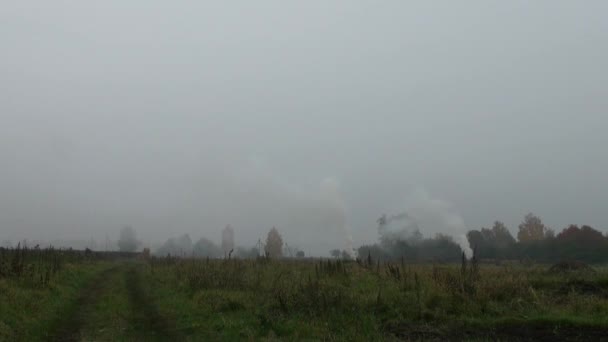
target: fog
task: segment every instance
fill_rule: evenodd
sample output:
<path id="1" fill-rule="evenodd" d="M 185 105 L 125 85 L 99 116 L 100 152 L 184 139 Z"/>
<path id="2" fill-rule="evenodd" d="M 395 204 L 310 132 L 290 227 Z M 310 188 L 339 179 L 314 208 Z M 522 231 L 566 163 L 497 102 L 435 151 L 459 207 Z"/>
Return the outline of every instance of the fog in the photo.
<path id="1" fill-rule="evenodd" d="M 606 232 L 608 110 L 608 3 L 604 1 L 473 1 L 469 2 L 345 1 L 170 2 L 166 1 L 106 1 L 0 2 L 0 239 L 89 240 L 116 239 L 121 226 L 132 225 L 145 245 L 153 245 L 183 233 L 219 241 L 222 228 L 228 223 L 234 227 L 237 246 L 252 246 L 275 225 L 287 243 L 317 255 L 327 255 L 328 250 L 378 241 L 377 217 L 405 212 L 422 218 L 421 231 L 426 237 L 442 231 L 455 237 L 500 219 L 514 232 L 526 213 L 533 211 L 549 226 L 559 230 L 571 223 L 587 224 Z"/>

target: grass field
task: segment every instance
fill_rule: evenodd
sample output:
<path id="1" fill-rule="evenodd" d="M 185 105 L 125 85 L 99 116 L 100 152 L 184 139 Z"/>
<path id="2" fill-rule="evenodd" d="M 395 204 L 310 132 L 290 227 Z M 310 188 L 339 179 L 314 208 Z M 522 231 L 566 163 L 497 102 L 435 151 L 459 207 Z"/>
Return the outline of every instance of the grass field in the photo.
<path id="1" fill-rule="evenodd" d="M 40 258 L 25 258 L 24 267 L 35 269 L 28 276 L 11 273 L 13 257 L 4 257 L 0 283 L 0 340 L 136 341 L 292 340 L 364 341 L 419 340 L 565 340 L 582 341 L 606 339 L 608 328 L 608 271 L 602 267 L 575 271 L 550 270 L 549 265 L 505 264 L 501 266 L 475 263 L 453 264 L 409 264 L 405 261 L 382 263 L 372 261 L 306 260 L 187 260 L 168 258 L 146 260 L 65 256 L 59 268 L 48 280 L 37 280 L 37 272 L 46 273 Z"/>

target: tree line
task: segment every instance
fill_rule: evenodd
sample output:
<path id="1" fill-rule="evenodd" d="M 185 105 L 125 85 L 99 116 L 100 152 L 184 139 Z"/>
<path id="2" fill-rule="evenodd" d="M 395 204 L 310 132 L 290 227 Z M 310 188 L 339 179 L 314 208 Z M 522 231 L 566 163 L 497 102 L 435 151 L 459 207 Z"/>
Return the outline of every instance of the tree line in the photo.
<path id="1" fill-rule="evenodd" d="M 283 239 L 276 227 L 270 229 L 264 243 L 260 240 L 256 246 L 250 248 L 235 246 L 233 238 L 234 234 L 231 227 L 227 226 L 222 233 L 230 232 L 223 235 L 221 246 L 206 238 L 200 238 L 197 242 L 193 243 L 189 235 L 185 234 L 176 238 L 169 238 L 154 254 L 161 256 L 173 256 L 203 258 L 228 258 L 232 257 L 245 258 L 255 258 L 259 257 L 278 258 L 285 256 L 296 257 L 304 257 L 304 252 L 296 249 L 293 249 L 283 242 Z M 232 237 L 226 240 L 226 236 Z"/>
<path id="2" fill-rule="evenodd" d="M 558 233 L 546 226 L 538 216 L 531 213 L 526 215 L 518 228 L 516 239 L 503 222 L 495 221 L 492 227 L 468 231 L 466 235 L 467 242 L 477 259 L 486 260 L 529 260 L 545 262 L 553 262 L 561 260 L 575 260 L 593 263 L 608 262 L 608 236 L 587 225 L 570 225 Z M 386 231 L 386 216 L 378 219 L 380 238 L 378 243 L 361 246 L 354 252 L 360 258 L 372 257 L 376 260 L 403 259 L 410 261 L 430 261 L 449 262 L 460 261 L 462 248 L 450 235 L 437 234 L 433 237 L 424 237 L 417 228 L 405 235 L 402 230 L 397 233 Z M 304 257 L 304 251 L 290 248 L 285 242 L 275 226 L 269 231 L 264 243 L 260 240 L 257 245 L 249 248 L 235 247 L 233 239 L 234 233 L 228 225 L 223 231 L 231 239 L 223 239 L 221 247 L 205 237 L 195 242 L 187 234 L 167 240 L 154 254 L 161 256 L 165 255 L 188 257 L 228 258 L 232 257 L 247 258 L 268 257 L 272 258 L 289 257 Z M 118 243 L 120 251 L 135 251 L 140 244 L 132 227 L 125 227 L 121 231 Z M 333 257 L 349 259 L 353 256 L 351 252 L 336 249 L 329 252 Z"/>
<path id="3" fill-rule="evenodd" d="M 477 256 L 482 259 L 526 259 L 549 262 L 560 260 L 576 260 L 594 263 L 604 262 L 608 261 L 608 237 L 592 227 L 585 225 L 580 226 L 573 224 L 566 227 L 556 235 L 555 231 L 545 226 L 540 217 L 531 213 L 526 215 L 523 221 L 518 227 L 517 241 L 501 221 L 496 221 L 492 228 L 484 228 L 468 231 L 467 238 L 470 245 L 475 251 Z"/>
<path id="4" fill-rule="evenodd" d="M 504 223 L 496 220 L 491 228 L 482 227 L 481 229 L 468 231 L 466 237 L 469 245 L 477 259 L 492 261 L 507 260 L 550 262 L 562 260 L 575 260 L 593 263 L 608 262 L 608 237 L 592 227 L 585 225 L 570 225 L 557 234 L 543 223 L 540 217 L 530 213 L 524 217 L 522 222 L 518 227 L 517 240 L 511 233 Z M 391 237 L 381 236 L 379 243 L 361 246 L 357 251 L 360 258 L 370 256 L 375 259 L 383 260 L 401 258 L 411 261 L 434 261 L 447 262 L 460 261 L 462 249 L 452 237 L 441 234 L 425 239 L 417 229 L 408 236 Z"/>

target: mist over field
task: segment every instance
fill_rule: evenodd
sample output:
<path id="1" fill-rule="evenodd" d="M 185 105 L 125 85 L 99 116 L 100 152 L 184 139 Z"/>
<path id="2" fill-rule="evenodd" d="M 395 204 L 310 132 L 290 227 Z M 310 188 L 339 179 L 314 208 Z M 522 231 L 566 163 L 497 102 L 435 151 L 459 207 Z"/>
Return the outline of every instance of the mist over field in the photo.
<path id="1" fill-rule="evenodd" d="M 467 250 L 467 232 L 502 220 L 514 236 L 518 225 L 531 210 L 556 232 L 573 223 L 586 224 L 606 234 L 608 110 L 608 3 L 604 1 L 475 1 L 467 3 L 324 1 L 190 2 L 112 1 L 94 2 L 0 2 L 0 240 L 93 241 L 103 250 L 106 239 L 117 240 L 121 227 L 133 226 L 144 246 L 158 247 L 169 238 L 189 233 L 193 240 L 205 237 L 219 244 L 222 229 L 230 223 L 238 246 L 253 247 L 275 225 L 285 241 L 310 255 L 327 256 L 331 248 L 350 249 L 379 241 L 378 218 L 406 213 L 426 238 L 446 233 Z M 384 227 L 399 232 L 407 223 Z"/>

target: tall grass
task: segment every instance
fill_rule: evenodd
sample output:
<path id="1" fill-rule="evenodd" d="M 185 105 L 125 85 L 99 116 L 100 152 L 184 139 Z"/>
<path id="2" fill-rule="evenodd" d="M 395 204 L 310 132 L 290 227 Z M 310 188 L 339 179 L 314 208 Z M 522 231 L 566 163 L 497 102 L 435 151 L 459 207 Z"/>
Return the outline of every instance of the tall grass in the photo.
<path id="1" fill-rule="evenodd" d="M 260 259 L 254 260 L 202 260 L 155 258 L 150 261 L 153 272 L 172 276 L 163 278 L 193 295 L 204 292 L 214 293 L 218 296 L 237 294 L 239 298 L 248 298 L 252 303 L 240 303 L 238 307 L 254 306 L 268 311 L 288 315 L 294 314 L 314 317 L 357 312 L 369 313 L 388 321 L 397 317 L 406 321 L 447 322 L 464 319 L 487 319 L 495 317 L 521 317 L 555 315 L 576 315 L 593 319 L 593 312 L 608 307 L 608 282 L 603 281 L 608 275 L 603 269 L 593 274 L 552 275 L 548 266 L 493 265 L 479 264 L 475 258 L 468 260 L 463 257 L 461 264 L 409 264 L 405 261 L 383 262 L 367 259 L 363 261 L 309 259 L 304 261 Z M 583 298 L 597 298 L 593 309 L 582 308 L 577 304 Z"/>
<path id="2" fill-rule="evenodd" d="M 88 263 L 100 260 L 105 260 L 128 257 L 132 257 L 133 253 L 98 252 L 94 252 L 90 250 L 80 251 L 69 249 L 57 249 L 51 246 L 42 249 L 38 245 L 32 248 L 20 243 L 14 248 L 0 248 L 0 279 L 6 279 L 15 281 L 19 281 L 22 286 L 44 287 L 68 264 L 75 264 Z"/>

